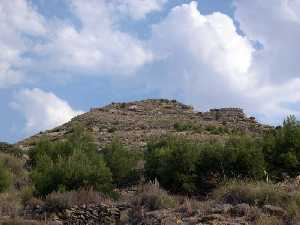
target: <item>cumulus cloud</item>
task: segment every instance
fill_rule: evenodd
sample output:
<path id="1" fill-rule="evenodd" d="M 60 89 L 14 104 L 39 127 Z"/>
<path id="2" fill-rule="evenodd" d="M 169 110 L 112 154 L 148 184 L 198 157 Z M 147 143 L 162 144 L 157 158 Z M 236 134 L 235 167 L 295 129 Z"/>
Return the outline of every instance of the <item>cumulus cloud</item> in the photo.
<path id="1" fill-rule="evenodd" d="M 300 56 L 300 48 L 299 44 L 300 34 L 300 5 L 299 1 L 289 0 L 278 0 L 274 1 L 268 0 L 263 1 L 257 0 L 251 1 L 235 0 L 236 9 L 235 18 L 240 23 L 240 27 L 247 37 L 254 41 L 258 42 L 262 45 L 261 49 L 256 52 L 253 65 L 255 71 L 262 77 L 264 81 L 268 81 L 280 83 L 289 79 L 299 77 L 300 73 L 300 69 L 298 60 Z"/>
<path id="2" fill-rule="evenodd" d="M 119 29 L 119 20 L 116 15 L 116 8 L 104 0 L 92 0 L 88 1 L 82 0 L 71 0 L 70 5 L 71 11 L 76 18 L 80 21 L 80 27 L 73 24 L 66 23 L 62 21 L 52 29 L 52 34 L 47 43 L 37 48 L 37 54 L 43 55 L 46 60 L 42 62 L 43 66 L 49 67 L 56 71 L 58 70 L 75 73 L 100 75 L 107 74 L 111 74 L 126 75 L 134 73 L 138 69 L 146 63 L 151 61 L 153 56 L 150 50 L 146 48 L 142 41 Z M 115 6 L 116 2 L 112 4 Z"/>
<path id="3" fill-rule="evenodd" d="M 53 128 L 64 123 L 68 121 L 74 117 L 82 113 L 82 111 L 73 110 L 71 106 L 64 100 L 58 97 L 51 92 L 46 92 L 40 89 L 36 88 L 34 89 L 25 89 L 17 93 L 14 100 L 11 104 L 12 107 L 23 115 L 26 120 L 25 132 L 29 134 Z"/>
<path id="4" fill-rule="evenodd" d="M 254 50 L 248 39 L 239 35 L 233 22 L 229 16 L 219 13 L 214 13 L 210 15 L 202 15 L 198 9 L 196 1 L 189 4 L 185 4 L 175 7 L 163 21 L 153 27 L 153 35 L 151 40 L 152 48 L 156 50 L 155 52 L 164 63 L 162 66 L 163 70 L 161 73 L 166 74 L 163 90 L 165 93 L 166 82 L 172 80 L 171 89 L 174 89 L 172 95 L 180 89 L 181 95 L 192 103 L 202 107 L 225 103 L 227 100 L 227 104 L 237 98 L 233 96 L 239 91 L 243 91 L 256 84 L 255 80 L 248 70 L 252 62 L 252 55 Z M 160 81 L 165 79 L 163 77 Z"/>
<path id="5" fill-rule="evenodd" d="M 203 110 L 212 107 L 240 106 L 251 112 L 256 112 L 263 121 L 272 122 L 281 121 L 283 117 L 289 114 L 300 115 L 300 108 L 294 106 L 300 103 L 300 88 L 298 59 L 300 50 L 297 49 L 300 32 L 298 16 L 296 1 L 289 1 L 279 0 L 275 3 L 270 1 L 248 1 L 237 0 L 236 5 L 237 9 L 236 18 L 245 34 L 240 35 L 231 17 L 217 12 L 204 16 L 195 1 L 175 7 L 160 23 L 153 26 L 153 33 L 151 41 L 152 48 L 160 60 L 157 65 L 159 76 L 154 84 L 160 89 L 163 96 L 171 97 L 177 96 Z"/>
<path id="6" fill-rule="evenodd" d="M 22 58 L 22 54 L 26 53 L 26 51 L 30 51 L 30 45 L 29 40 L 25 35 L 30 35 L 34 37 L 42 35 L 46 32 L 43 22 L 43 18 L 39 15 L 27 1 L 23 0 L 11 0 L 9 1 L 0 1 L 0 30 L 2 31 L 0 37 L 0 88 L 7 87 L 20 82 L 23 76 L 23 72 L 21 66 L 27 62 Z"/>
<path id="7" fill-rule="evenodd" d="M 30 0 L 12 0 L 8 1 L 0 1 L 0 29 L 6 32 L 1 32 L 0 41 L 0 87 L 6 87 L 13 84 L 19 83 L 25 75 L 46 73 L 47 74 L 58 73 L 79 74 L 83 75 L 90 74 L 96 75 L 113 74 L 123 75 L 133 74 L 141 67 L 152 60 L 153 56 L 151 50 L 148 49 L 143 41 L 133 36 L 126 32 L 120 30 L 120 26 L 122 19 L 118 14 L 122 13 L 130 16 L 134 18 L 142 18 L 152 11 L 159 10 L 162 6 L 165 0 L 157 0 L 153 1 L 143 0 L 137 6 L 133 0 L 126 1 L 86 0 L 66 0 L 72 15 L 77 19 L 78 23 L 74 23 L 65 18 L 44 18 Z"/>

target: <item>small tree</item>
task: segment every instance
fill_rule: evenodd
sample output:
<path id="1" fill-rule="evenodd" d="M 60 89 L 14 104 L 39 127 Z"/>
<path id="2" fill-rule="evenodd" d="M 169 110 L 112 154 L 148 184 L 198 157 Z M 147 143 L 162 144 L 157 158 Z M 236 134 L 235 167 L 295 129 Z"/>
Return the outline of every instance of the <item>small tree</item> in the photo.
<path id="1" fill-rule="evenodd" d="M 134 178 L 134 170 L 137 163 L 138 158 L 139 158 L 138 154 L 135 153 L 130 151 L 117 139 L 113 139 L 113 141 L 108 145 L 107 145 L 103 151 L 104 158 L 106 162 L 112 173 L 113 178 L 113 182 L 118 186 L 126 185 L 128 183 Z"/>

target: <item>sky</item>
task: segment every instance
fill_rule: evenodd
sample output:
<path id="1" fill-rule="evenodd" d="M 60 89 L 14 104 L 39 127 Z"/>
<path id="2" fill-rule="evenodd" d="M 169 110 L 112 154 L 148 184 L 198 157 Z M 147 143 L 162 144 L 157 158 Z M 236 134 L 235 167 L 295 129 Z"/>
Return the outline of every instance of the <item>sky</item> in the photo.
<path id="1" fill-rule="evenodd" d="M 196 110 L 205 111 L 211 108 L 226 107 L 241 107 L 249 115 L 255 116 L 260 122 L 277 125 L 287 116 L 292 114 L 300 117 L 300 44 L 300 0 L 147 0 L 0 0 L 0 140 L 12 143 L 39 132 L 53 128 L 68 121 L 73 117 L 88 111 L 92 107 L 100 107 L 113 102 L 124 102 L 152 98 L 164 98 L 175 99 L 193 106 Z"/>

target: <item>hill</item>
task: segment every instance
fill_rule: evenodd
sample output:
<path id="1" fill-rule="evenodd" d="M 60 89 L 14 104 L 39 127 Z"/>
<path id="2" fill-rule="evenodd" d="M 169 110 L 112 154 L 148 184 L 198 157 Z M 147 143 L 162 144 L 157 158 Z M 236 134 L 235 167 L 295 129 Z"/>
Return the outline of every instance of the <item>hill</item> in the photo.
<path id="1" fill-rule="evenodd" d="M 47 224 L 122 225 L 175 225 L 207 225 L 211 224 L 228 225 L 246 224 L 253 225 L 271 225 L 299 224 L 300 211 L 300 124 L 294 116 L 290 116 L 285 119 L 282 126 L 274 129 L 270 126 L 259 123 L 254 117 L 248 117 L 241 108 L 223 108 L 200 112 L 175 100 L 157 99 L 146 100 L 124 103 L 113 103 L 100 108 L 93 108 L 88 112 L 74 118 L 69 122 L 53 129 L 37 134 L 14 145 L 0 142 L 0 224 L 41 224 L 44 220 Z M 45 136 L 48 140 L 39 143 Z M 78 124 L 80 129 L 74 129 Z"/>
<path id="2" fill-rule="evenodd" d="M 19 142 L 17 145 L 23 149 L 27 149 L 34 145 L 39 141 L 41 137 L 46 136 L 51 140 L 56 140 L 63 139 L 66 134 L 70 133 L 74 124 L 78 124 L 89 131 L 94 137 L 100 149 L 111 141 L 114 137 L 118 137 L 122 143 L 132 148 L 142 149 L 150 138 L 155 138 L 170 133 L 174 135 L 183 135 L 188 138 L 199 140 L 224 137 L 228 134 L 237 133 L 247 133 L 255 135 L 260 134 L 271 127 L 257 122 L 254 117 L 247 117 L 241 108 L 230 108 L 212 109 L 207 112 L 199 112 L 194 110 L 193 107 L 183 104 L 175 100 L 157 99 L 144 100 L 126 103 L 113 103 L 101 108 L 93 108 L 88 112 L 74 118 L 69 122 L 63 125 L 48 131 L 40 133 L 34 136 Z"/>

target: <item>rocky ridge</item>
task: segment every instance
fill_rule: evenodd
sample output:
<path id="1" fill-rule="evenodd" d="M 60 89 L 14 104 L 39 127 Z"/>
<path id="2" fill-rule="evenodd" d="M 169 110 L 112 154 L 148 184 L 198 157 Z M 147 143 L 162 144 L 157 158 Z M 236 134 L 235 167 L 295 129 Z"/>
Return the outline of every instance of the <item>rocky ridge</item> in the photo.
<path id="1" fill-rule="evenodd" d="M 207 112 L 200 112 L 196 111 L 190 106 L 181 103 L 175 100 L 157 99 L 149 99 L 145 100 L 126 103 L 113 103 L 101 108 L 93 108 L 88 112 L 74 118 L 69 122 L 63 125 L 48 131 L 40 133 L 16 144 L 23 149 L 28 149 L 38 141 L 42 136 L 46 136 L 51 140 L 59 140 L 64 138 L 66 134 L 70 133 L 74 124 L 77 123 L 88 130 L 95 138 L 96 142 L 100 149 L 108 143 L 115 137 L 120 138 L 121 142 L 132 148 L 140 149 L 144 147 L 146 143 L 150 138 L 157 137 L 170 133 L 174 135 L 183 135 L 189 138 L 200 140 L 215 137 L 225 136 L 230 133 L 241 132 L 245 133 L 258 134 L 270 128 L 270 127 L 257 122 L 254 117 L 247 117 L 241 108 L 230 108 L 212 109 Z"/>

